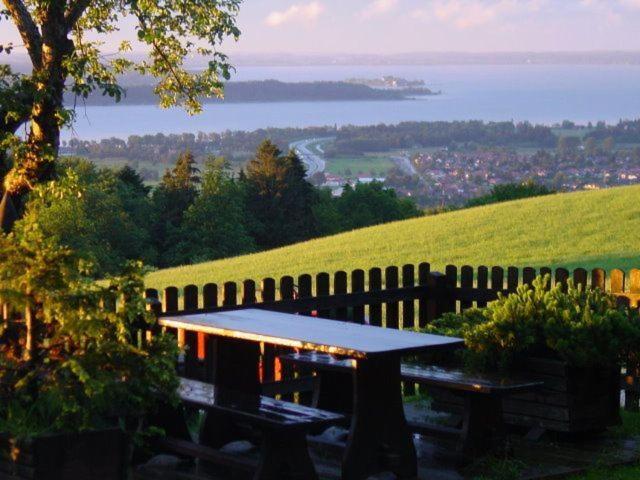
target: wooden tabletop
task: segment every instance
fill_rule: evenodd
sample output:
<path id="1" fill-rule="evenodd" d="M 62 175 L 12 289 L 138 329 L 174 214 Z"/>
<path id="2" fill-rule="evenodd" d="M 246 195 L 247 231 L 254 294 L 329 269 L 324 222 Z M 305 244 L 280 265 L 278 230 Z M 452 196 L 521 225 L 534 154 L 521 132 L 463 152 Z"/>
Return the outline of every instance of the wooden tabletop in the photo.
<path id="1" fill-rule="evenodd" d="M 258 309 L 242 309 L 233 311 L 160 317 L 159 322 L 163 326 L 258 342 L 361 358 L 389 354 L 407 354 L 462 347 L 462 339 L 330 320 Z"/>

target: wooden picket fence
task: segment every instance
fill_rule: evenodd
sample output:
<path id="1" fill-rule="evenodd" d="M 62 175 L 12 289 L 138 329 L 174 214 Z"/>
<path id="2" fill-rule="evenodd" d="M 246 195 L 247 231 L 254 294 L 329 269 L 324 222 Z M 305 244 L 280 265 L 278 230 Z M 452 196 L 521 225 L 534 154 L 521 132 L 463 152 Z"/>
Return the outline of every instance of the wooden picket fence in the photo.
<path id="1" fill-rule="evenodd" d="M 578 285 L 597 287 L 615 294 L 622 303 L 637 309 L 640 299 L 640 269 L 632 269 L 627 276 L 623 270 L 614 269 L 607 273 L 604 269 L 587 270 L 580 267 L 574 270 L 541 268 L 491 267 L 447 266 L 444 273 L 432 272 L 429 262 L 417 265 L 391 266 L 385 268 L 358 269 L 351 272 L 339 271 L 331 275 L 325 272 L 316 275 L 284 276 L 278 280 L 266 278 L 258 285 L 254 280 L 246 280 L 239 285 L 233 281 L 219 285 L 212 283 L 204 285 L 201 290 L 195 285 L 188 285 L 181 289 L 172 286 L 164 289 L 162 293 L 152 289 L 147 290 L 147 298 L 158 300 L 161 305 L 160 315 L 213 312 L 249 307 L 303 314 L 393 328 L 420 328 L 447 312 L 461 311 L 474 306 L 483 307 L 500 293 L 514 292 L 521 284 L 530 284 L 539 275 L 550 274 L 553 284 L 566 285 L 570 278 Z M 621 376 L 621 387 L 625 392 L 625 407 L 636 412 L 640 405 L 640 368 L 635 359 L 630 359 Z M 287 351 L 264 344 L 261 372 L 265 383 L 293 377 L 295 372 L 281 370 L 276 357 Z M 206 363 L 205 335 L 184 337 L 184 332 L 178 332 L 178 340 L 192 352 L 197 352 L 201 362 Z"/>

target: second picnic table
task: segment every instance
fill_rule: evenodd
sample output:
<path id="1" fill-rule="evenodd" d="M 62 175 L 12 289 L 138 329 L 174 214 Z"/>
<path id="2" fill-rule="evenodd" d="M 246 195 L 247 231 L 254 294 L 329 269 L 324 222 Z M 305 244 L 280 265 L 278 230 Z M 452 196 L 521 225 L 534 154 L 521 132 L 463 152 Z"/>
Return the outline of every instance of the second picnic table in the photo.
<path id="1" fill-rule="evenodd" d="M 160 324 L 166 327 L 207 334 L 209 339 L 207 356 L 210 360 L 210 380 L 216 385 L 246 393 L 260 393 L 259 373 L 260 343 L 347 356 L 356 361 L 353 415 L 342 467 L 342 480 L 360 480 L 380 471 L 391 471 L 400 479 L 412 479 L 417 477 L 417 459 L 412 437 L 405 418 L 402 400 L 400 363 L 401 356 L 428 353 L 461 347 L 463 343 L 461 339 L 283 313 L 254 308 L 220 312 L 160 317 Z M 206 437 L 223 437 L 229 434 L 223 426 L 211 424 Z"/>

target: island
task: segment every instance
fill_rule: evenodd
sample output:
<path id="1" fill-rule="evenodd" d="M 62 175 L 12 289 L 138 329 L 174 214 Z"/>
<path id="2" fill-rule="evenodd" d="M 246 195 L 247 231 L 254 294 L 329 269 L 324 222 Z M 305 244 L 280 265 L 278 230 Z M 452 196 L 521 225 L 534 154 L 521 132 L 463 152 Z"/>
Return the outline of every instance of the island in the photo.
<path id="1" fill-rule="evenodd" d="M 283 82 L 276 80 L 263 80 L 261 81 L 246 81 L 230 82 L 225 85 L 225 99 L 212 98 L 203 100 L 204 103 L 224 102 L 230 103 L 275 102 L 350 101 L 365 101 L 369 100 L 390 101 L 406 100 L 412 98 L 440 94 L 422 86 L 410 87 L 399 89 L 377 88 L 348 81 Z M 119 105 L 148 105 L 157 103 L 157 98 L 153 92 L 153 84 L 140 84 L 126 86 L 124 93 Z M 111 97 L 94 94 L 84 101 L 87 106 L 111 106 L 115 103 Z M 66 104 L 73 105 L 76 99 L 69 95 L 65 99 Z"/>

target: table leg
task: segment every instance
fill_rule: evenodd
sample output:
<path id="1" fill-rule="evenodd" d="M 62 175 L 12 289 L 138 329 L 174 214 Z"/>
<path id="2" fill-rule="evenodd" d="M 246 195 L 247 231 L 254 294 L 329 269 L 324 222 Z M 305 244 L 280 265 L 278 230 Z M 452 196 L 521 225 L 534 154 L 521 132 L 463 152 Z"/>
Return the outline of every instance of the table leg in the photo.
<path id="1" fill-rule="evenodd" d="M 347 414 L 353 413 L 353 391 L 354 377 L 353 372 L 341 372 L 329 370 L 321 370 L 317 372 L 318 378 L 318 383 L 314 393 L 313 406 L 319 409 Z"/>
<path id="2" fill-rule="evenodd" d="M 389 471 L 395 474 L 401 480 L 417 479 L 417 458 L 412 436 L 407 424 L 402 403 L 400 365 L 400 357 L 393 356 L 358 360 L 356 369 L 354 395 L 354 412 L 342 469 L 342 480 L 363 480 L 375 473 Z"/>
<path id="3" fill-rule="evenodd" d="M 211 381 L 214 385 L 231 390 L 254 394 L 260 394 L 259 369 L 260 347 L 258 343 L 229 338 L 213 338 L 207 353 L 207 361 L 214 363 L 208 368 L 212 373 Z M 217 415 L 207 414 L 201 428 L 200 435 L 200 443 L 213 448 L 219 448 L 233 441 L 246 439 L 232 422 Z"/>

